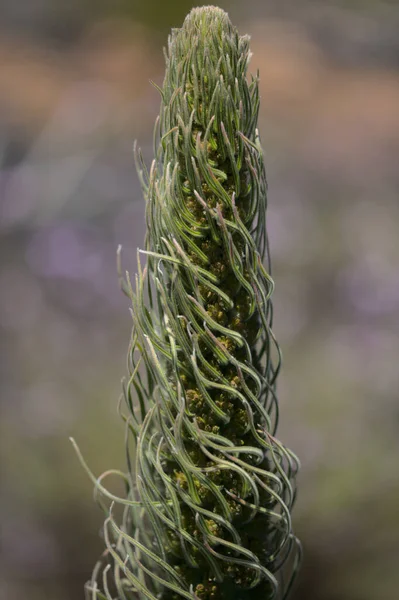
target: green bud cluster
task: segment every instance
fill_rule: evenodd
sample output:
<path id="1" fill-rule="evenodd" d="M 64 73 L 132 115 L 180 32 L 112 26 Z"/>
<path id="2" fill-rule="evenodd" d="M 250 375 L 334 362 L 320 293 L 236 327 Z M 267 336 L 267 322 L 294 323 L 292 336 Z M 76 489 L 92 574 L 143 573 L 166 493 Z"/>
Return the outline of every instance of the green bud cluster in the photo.
<path id="1" fill-rule="evenodd" d="M 129 358 L 130 379 L 124 387 L 127 431 L 135 447 L 128 443 L 127 494 L 122 526 L 118 526 L 111 510 L 104 530 L 110 561 L 98 583 L 99 567 L 87 589 L 100 598 L 115 598 L 110 588 L 114 585 L 119 599 L 268 600 L 286 598 L 299 562 L 299 544 L 292 531 L 291 518 L 298 461 L 275 437 L 278 418 L 276 380 L 280 367 L 280 352 L 272 331 L 272 284 L 265 219 L 267 187 L 257 124 L 259 104 L 258 77 L 247 80 L 249 37 L 239 36 L 225 12 L 213 6 L 193 9 L 180 29 L 173 30 L 169 40 L 160 114 L 155 131 L 155 159 L 148 173 L 138 151 L 138 167 L 147 204 L 146 268 L 139 266 L 134 287 L 128 278 L 122 282 L 132 301 L 133 332 Z"/>

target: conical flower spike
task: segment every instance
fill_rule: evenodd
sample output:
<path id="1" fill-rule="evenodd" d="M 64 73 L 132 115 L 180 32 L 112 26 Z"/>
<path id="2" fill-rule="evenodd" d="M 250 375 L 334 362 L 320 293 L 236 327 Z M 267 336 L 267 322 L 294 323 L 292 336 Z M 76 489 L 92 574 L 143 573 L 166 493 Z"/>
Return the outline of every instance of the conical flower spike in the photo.
<path id="1" fill-rule="evenodd" d="M 272 282 L 266 227 L 267 185 L 257 125 L 259 105 L 258 78 L 246 79 L 250 38 L 238 35 L 225 12 L 212 6 L 191 10 L 181 29 L 174 29 L 169 39 L 160 115 L 155 132 L 155 159 L 149 173 L 137 152 L 138 167 L 147 204 L 146 268 L 139 267 L 135 283 L 123 282 L 132 300 L 133 332 L 129 357 L 130 377 L 124 388 L 127 409 L 128 455 L 127 498 L 118 502 L 125 507 L 121 526 L 117 524 L 116 510 L 112 508 L 104 527 L 110 564 L 101 572 L 99 564 L 88 587 L 90 597 L 128 599 L 270 600 L 286 598 L 298 565 L 300 552 L 291 524 L 291 511 L 295 497 L 296 457 L 277 440 L 278 403 L 275 382 L 280 369 L 280 351 L 272 332 Z"/>

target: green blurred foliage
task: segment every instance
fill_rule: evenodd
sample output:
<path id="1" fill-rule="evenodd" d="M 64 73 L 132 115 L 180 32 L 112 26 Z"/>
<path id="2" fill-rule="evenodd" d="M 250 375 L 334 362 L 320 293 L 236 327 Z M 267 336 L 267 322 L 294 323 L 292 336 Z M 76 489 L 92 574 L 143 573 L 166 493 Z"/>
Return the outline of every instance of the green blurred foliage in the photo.
<path id="1" fill-rule="evenodd" d="M 98 7 L 106 16 L 120 16 L 130 18 L 136 22 L 139 22 L 156 31 L 162 35 L 168 34 L 172 27 L 178 27 L 183 21 L 186 15 L 193 6 L 192 0 L 174 0 L 167 2 L 161 2 L 158 0 L 149 0 L 145 2 L 138 0 L 117 0 L 111 3 L 106 0 L 101 0 L 93 5 L 93 10 L 98 10 Z M 200 2 L 194 5 L 202 5 L 208 3 Z"/>

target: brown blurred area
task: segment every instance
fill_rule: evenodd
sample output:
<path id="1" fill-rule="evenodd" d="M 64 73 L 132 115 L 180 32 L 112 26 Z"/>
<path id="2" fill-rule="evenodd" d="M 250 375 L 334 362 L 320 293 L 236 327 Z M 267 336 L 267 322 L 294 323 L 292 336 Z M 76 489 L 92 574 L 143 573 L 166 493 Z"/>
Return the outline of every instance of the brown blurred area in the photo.
<path id="1" fill-rule="evenodd" d="M 115 263 L 116 246 L 122 243 L 124 268 L 136 272 L 136 249 L 144 243 L 144 205 L 133 163 L 132 142 L 137 138 L 149 163 L 152 153 L 152 129 L 159 107 L 159 96 L 148 80 L 163 83 L 163 49 L 170 26 L 180 26 L 191 5 L 189 1 L 156 3 L 42 0 L 29 3 L 4 0 L 0 12 L 0 371 L 1 525 L 0 599 L 33 600 L 83 598 L 83 585 L 103 548 L 99 533 L 103 515 L 92 501 L 91 485 L 76 459 L 67 437 L 75 437 L 94 473 L 124 466 L 124 429 L 115 411 L 130 333 L 128 303 L 119 291 Z M 398 162 L 399 140 L 399 12 L 396 2 L 373 1 L 277 2 L 251 0 L 221 3 L 241 32 L 252 34 L 252 71 L 261 73 L 261 131 L 269 183 L 268 219 L 275 284 L 275 333 L 283 349 L 285 364 L 280 380 L 281 418 L 279 437 L 300 456 L 302 465 L 294 524 L 304 546 L 304 565 L 292 600 L 394 600 L 399 584 L 399 483 L 398 479 L 399 391 L 399 235 Z"/>

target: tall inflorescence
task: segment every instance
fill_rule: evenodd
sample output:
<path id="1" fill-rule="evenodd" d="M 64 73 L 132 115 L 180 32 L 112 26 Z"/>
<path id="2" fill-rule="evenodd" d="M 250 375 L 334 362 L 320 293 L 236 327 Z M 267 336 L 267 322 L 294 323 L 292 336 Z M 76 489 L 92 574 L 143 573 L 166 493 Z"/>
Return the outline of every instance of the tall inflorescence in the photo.
<path id="1" fill-rule="evenodd" d="M 245 78 L 250 55 L 248 36 L 239 36 L 225 12 L 212 6 L 191 10 L 181 29 L 174 29 L 169 39 L 160 115 L 155 131 L 155 159 L 148 173 L 138 152 L 139 171 L 147 204 L 146 268 L 139 267 L 134 287 L 127 276 L 122 285 L 132 300 L 133 331 L 129 357 L 130 378 L 125 385 L 128 472 L 125 477 L 127 497 L 116 501 L 124 506 L 121 526 L 111 506 L 105 525 L 107 567 L 96 566 L 87 597 L 130 599 L 268 600 L 286 598 L 299 562 L 299 544 L 292 531 L 291 518 L 298 461 L 275 437 L 278 418 L 276 380 L 280 367 L 280 351 L 272 332 L 272 284 L 265 219 L 267 185 L 257 125 L 259 103 L 258 78 Z M 112 497 L 97 479 L 97 491 Z"/>

